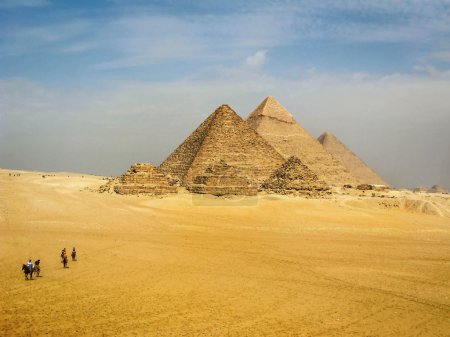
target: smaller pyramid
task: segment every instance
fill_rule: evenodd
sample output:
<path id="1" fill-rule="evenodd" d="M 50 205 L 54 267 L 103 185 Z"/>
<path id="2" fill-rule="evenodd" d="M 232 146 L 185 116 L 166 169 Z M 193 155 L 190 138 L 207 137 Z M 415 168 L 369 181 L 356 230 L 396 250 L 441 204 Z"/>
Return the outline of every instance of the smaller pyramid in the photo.
<path id="1" fill-rule="evenodd" d="M 224 160 L 220 160 L 218 163 L 208 166 L 203 174 L 194 177 L 192 182 L 187 187 L 188 190 L 193 193 L 206 194 L 211 194 L 216 196 L 231 195 L 241 195 L 252 196 L 257 194 L 257 187 L 250 182 L 247 178 L 243 176 L 238 168 L 228 165 Z"/>
<path id="2" fill-rule="evenodd" d="M 291 156 L 260 186 L 263 190 L 280 194 L 293 194 L 304 195 L 312 197 L 316 197 L 331 193 L 330 189 L 325 182 L 319 179 L 317 175 L 313 172 L 298 158 L 294 156 Z"/>
<path id="3" fill-rule="evenodd" d="M 119 194 L 125 195 L 132 194 L 134 195 L 139 194 L 144 194 L 159 195 L 173 193 L 177 193 L 177 187 L 174 181 L 164 174 L 157 168 L 150 164 L 146 163 L 137 163 L 132 165 L 130 169 L 118 179 L 118 184 L 114 186 L 114 191 Z"/>
<path id="4" fill-rule="evenodd" d="M 300 158 L 304 164 L 318 176 L 322 180 L 332 185 L 355 184 L 358 182 L 356 178 L 352 176 L 344 166 L 327 152 L 315 137 L 313 137 L 294 119 L 293 115 L 274 98 L 269 96 L 262 101 L 254 111 L 250 113 L 247 121 L 257 132 L 264 139 L 282 155 L 285 160 L 292 156 Z"/>
<path id="5" fill-rule="evenodd" d="M 448 193 L 448 191 L 444 188 L 441 186 L 437 185 L 433 185 L 428 191 L 430 193 Z"/>
<path id="6" fill-rule="evenodd" d="M 373 184 L 389 186 L 382 178 L 363 161 L 355 154 L 334 135 L 329 132 L 324 132 L 318 139 L 325 149 L 349 171 L 352 175 L 358 179 L 360 183 L 367 184 Z"/>
<path id="7" fill-rule="evenodd" d="M 427 188 L 422 186 L 417 186 L 419 187 L 415 187 L 413 190 L 413 192 L 417 192 L 415 193 L 422 192 L 427 192 L 428 189 Z"/>
<path id="8" fill-rule="evenodd" d="M 248 120 L 254 119 L 260 116 L 263 116 L 275 119 L 282 122 L 289 123 L 294 123 L 294 119 L 291 113 L 285 108 L 272 96 L 269 96 L 264 99 L 256 109 L 248 116 Z"/>

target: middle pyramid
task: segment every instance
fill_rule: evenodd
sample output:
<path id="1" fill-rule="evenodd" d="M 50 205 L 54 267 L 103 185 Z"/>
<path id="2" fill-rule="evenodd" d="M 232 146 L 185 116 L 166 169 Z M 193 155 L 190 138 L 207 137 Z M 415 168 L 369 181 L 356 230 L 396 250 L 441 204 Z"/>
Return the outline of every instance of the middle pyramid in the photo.
<path id="1" fill-rule="evenodd" d="M 269 96 L 250 114 L 247 120 L 252 127 L 271 145 L 285 158 L 292 156 L 300 158 L 303 163 L 321 179 L 330 184 L 336 185 L 351 184 L 357 184 L 358 180 L 350 174 L 350 172 L 327 152 L 319 142 L 314 138 L 298 123 L 295 120 L 288 110 L 283 107 L 275 98 Z"/>
<path id="2" fill-rule="evenodd" d="M 203 176 L 210 166 L 222 163 L 232 166 L 238 170 L 239 175 L 246 178 L 255 185 L 258 186 L 266 179 L 286 160 L 244 120 L 239 116 L 227 105 L 222 105 L 213 112 L 159 167 L 161 171 L 179 180 L 182 186 L 190 187 L 196 177 Z"/>

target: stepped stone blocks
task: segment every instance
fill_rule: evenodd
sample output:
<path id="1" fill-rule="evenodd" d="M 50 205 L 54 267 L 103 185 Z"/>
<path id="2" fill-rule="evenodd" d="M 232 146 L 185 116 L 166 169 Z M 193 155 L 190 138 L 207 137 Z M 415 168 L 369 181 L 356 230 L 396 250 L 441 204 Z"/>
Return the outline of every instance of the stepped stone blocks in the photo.
<path id="1" fill-rule="evenodd" d="M 313 172 L 298 158 L 294 156 L 290 156 L 266 181 L 262 183 L 261 188 L 266 191 L 281 194 L 290 194 L 301 195 L 311 197 L 319 197 L 331 194 L 330 187 L 323 181 L 319 179 L 317 175 Z"/>
<path id="2" fill-rule="evenodd" d="M 365 163 L 346 146 L 335 136 L 329 132 L 324 132 L 318 139 L 325 149 L 349 171 L 352 175 L 358 179 L 360 183 L 367 184 L 389 185 Z"/>
<path id="3" fill-rule="evenodd" d="M 350 174 L 346 168 L 344 167 L 325 150 L 318 140 L 311 136 L 293 117 L 285 108 L 272 97 L 269 96 L 250 114 L 247 120 L 254 129 L 286 159 L 292 156 L 296 156 L 313 172 L 322 180 L 329 184 L 337 185 L 350 184 L 357 184 L 358 180 Z"/>
<path id="4" fill-rule="evenodd" d="M 159 195 L 173 193 L 177 193 L 177 187 L 174 181 L 170 180 L 170 178 L 164 174 L 157 168 L 150 164 L 144 163 L 137 163 L 132 165 L 130 169 L 118 179 L 118 184 L 114 186 L 114 191 L 119 194 L 146 194 Z"/>
<path id="5" fill-rule="evenodd" d="M 193 193 L 206 194 L 210 194 L 218 196 L 229 195 L 242 195 L 253 196 L 257 194 L 257 187 L 250 182 L 246 177 L 240 175 L 239 169 L 229 165 L 222 160 L 221 160 L 216 164 L 210 165 L 201 176 L 195 176 L 192 181 L 187 187 L 188 190 Z"/>
<path id="6" fill-rule="evenodd" d="M 284 158 L 246 122 L 240 117 L 227 105 L 222 105 L 213 113 L 160 165 L 161 171 L 176 177 L 181 180 L 181 186 L 190 186 L 196 177 L 203 176 L 209 167 L 223 160 L 226 164 L 239 170 L 239 175 L 248 179 L 251 184 L 259 186 L 261 182 L 268 178 L 275 169 L 284 162 Z"/>

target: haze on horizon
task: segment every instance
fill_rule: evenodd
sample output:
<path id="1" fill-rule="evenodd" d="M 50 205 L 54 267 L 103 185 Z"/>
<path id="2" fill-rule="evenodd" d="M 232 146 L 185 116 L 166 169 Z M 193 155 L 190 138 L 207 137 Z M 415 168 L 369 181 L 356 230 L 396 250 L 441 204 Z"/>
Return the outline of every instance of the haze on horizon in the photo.
<path id="1" fill-rule="evenodd" d="M 227 103 L 244 118 L 268 95 L 274 95 L 315 138 L 325 131 L 331 131 L 393 186 L 406 187 L 440 185 L 450 188 L 450 1 L 323 1 L 316 3 L 305 1 L 216 1 L 212 2 L 178 1 L 98 1 L 0 0 L 0 168 L 51 171 L 72 171 L 105 175 L 119 175 L 135 162 L 161 163 L 219 104 Z"/>

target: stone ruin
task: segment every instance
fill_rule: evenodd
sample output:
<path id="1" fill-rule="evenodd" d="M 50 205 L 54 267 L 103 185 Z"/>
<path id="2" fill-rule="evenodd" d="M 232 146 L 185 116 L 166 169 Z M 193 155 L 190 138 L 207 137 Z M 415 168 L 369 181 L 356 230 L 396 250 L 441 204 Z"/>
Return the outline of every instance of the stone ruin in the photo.
<path id="1" fill-rule="evenodd" d="M 159 169 L 148 163 L 136 163 L 124 174 L 118 178 L 118 182 L 114 187 L 114 191 L 119 194 L 126 195 L 147 194 L 156 195 L 160 195 L 173 193 L 177 193 L 177 181 L 159 171 Z"/>
<path id="2" fill-rule="evenodd" d="M 252 184 L 250 180 L 241 175 L 238 168 L 228 165 L 223 159 L 218 162 L 219 163 L 208 166 L 202 175 L 195 176 L 192 181 L 187 187 L 187 190 L 193 193 L 206 194 L 210 194 L 218 196 L 229 195 L 238 195 L 253 196 L 257 194 L 257 189 L 256 185 Z"/>
<path id="3" fill-rule="evenodd" d="M 298 158 L 294 156 L 291 156 L 261 185 L 261 189 L 265 191 L 280 194 L 288 194 L 301 195 L 309 197 L 320 197 L 331 194 L 330 187 L 313 172 Z"/>

